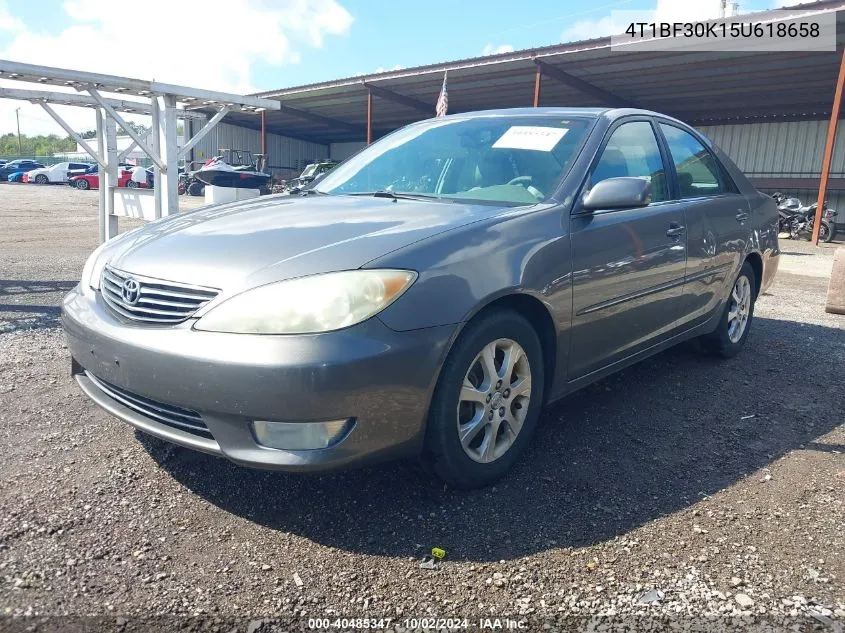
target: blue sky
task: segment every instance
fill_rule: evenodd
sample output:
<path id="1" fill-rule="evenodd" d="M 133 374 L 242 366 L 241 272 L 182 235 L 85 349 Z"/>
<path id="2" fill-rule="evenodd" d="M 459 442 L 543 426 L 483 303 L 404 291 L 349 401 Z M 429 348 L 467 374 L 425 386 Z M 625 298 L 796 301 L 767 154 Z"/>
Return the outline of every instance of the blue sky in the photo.
<path id="1" fill-rule="evenodd" d="M 0 58 L 148 79 L 240 93 L 272 89 L 356 75 L 606 35 L 621 30 L 610 12 L 618 10 L 652 10 L 663 21 L 716 18 L 719 0 L 539 0 L 524 3 L 501 0 L 143 0 L 139 14 L 131 4 L 108 0 L 0 0 Z M 13 129 L 15 108 L 20 106 L 24 127 L 34 133 L 59 129 L 41 110 L 31 104 L 0 100 L 0 134 Z M 741 0 L 739 9 L 743 12 L 767 9 L 789 2 L 773 0 Z M 74 126 L 86 127 L 89 113 L 67 108 L 66 113 Z"/>

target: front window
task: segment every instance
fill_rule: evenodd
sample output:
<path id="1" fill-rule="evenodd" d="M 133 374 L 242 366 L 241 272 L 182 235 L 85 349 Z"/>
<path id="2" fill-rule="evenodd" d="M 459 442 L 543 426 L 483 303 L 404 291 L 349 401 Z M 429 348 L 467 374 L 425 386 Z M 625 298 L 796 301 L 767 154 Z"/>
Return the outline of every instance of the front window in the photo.
<path id="1" fill-rule="evenodd" d="M 315 189 L 323 193 L 344 195 L 369 194 L 382 191 L 441 199 L 481 202 L 509 205 L 534 204 L 553 194 L 554 185 L 575 158 L 582 141 L 593 123 L 593 119 L 573 117 L 489 115 L 463 119 L 436 119 L 404 128 L 382 139 L 328 173 Z"/>
<path id="2" fill-rule="evenodd" d="M 643 179 L 651 183 L 651 203 L 667 200 L 667 184 L 664 166 L 659 147 L 650 122 L 639 121 L 623 124 L 612 133 L 591 176 L 591 187 L 605 179 L 619 177 L 634 177 Z"/>

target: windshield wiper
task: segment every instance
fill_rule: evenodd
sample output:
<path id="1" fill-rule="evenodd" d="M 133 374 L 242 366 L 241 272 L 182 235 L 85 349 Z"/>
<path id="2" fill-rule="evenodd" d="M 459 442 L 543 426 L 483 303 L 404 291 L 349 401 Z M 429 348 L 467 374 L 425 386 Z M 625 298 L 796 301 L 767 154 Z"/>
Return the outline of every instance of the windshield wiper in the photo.
<path id="1" fill-rule="evenodd" d="M 301 196 L 316 195 L 330 195 L 328 193 L 314 189 L 304 189 L 297 193 Z"/>
<path id="2" fill-rule="evenodd" d="M 365 192 L 354 192 L 347 195 L 354 196 L 369 196 L 397 200 L 401 199 L 410 200 L 440 200 L 438 196 L 428 194 L 406 193 L 402 192 L 398 193 L 385 190 L 375 190 L 377 191 Z"/>

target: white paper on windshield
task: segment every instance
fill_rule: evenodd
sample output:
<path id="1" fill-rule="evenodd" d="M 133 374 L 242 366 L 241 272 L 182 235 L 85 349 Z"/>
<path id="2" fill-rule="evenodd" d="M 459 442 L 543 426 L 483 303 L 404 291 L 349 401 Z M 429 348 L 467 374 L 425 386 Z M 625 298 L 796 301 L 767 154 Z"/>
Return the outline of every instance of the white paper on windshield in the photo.
<path id="1" fill-rule="evenodd" d="M 567 128 L 532 126 L 512 126 L 493 144 L 493 148 L 525 149 L 550 152 L 564 136 L 568 132 Z"/>

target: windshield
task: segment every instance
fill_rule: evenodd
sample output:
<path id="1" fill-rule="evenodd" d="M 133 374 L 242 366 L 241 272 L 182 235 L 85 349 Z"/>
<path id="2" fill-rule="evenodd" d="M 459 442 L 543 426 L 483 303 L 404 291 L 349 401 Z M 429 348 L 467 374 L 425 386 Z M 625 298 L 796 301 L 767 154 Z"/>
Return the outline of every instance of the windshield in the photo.
<path id="1" fill-rule="evenodd" d="M 463 119 L 437 119 L 406 127 L 380 140 L 329 172 L 315 188 L 318 192 L 346 195 L 386 191 L 453 200 L 467 200 L 512 205 L 532 204 L 551 196 L 556 181 L 569 166 L 593 120 L 584 118 L 541 117 L 529 115 L 489 115 Z"/>

